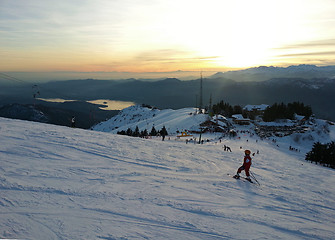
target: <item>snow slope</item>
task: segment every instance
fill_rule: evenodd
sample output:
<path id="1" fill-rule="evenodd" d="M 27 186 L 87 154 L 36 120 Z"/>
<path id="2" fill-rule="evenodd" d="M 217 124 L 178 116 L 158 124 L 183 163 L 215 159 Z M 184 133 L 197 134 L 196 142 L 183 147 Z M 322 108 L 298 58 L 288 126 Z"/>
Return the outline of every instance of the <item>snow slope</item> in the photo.
<path id="1" fill-rule="evenodd" d="M 0 238 L 39 239 L 209 239 L 332 239 L 335 235 L 335 183 L 334 170 L 305 162 L 303 153 L 289 151 L 286 147 L 278 147 L 269 141 L 261 141 L 255 136 L 240 134 L 240 139 L 224 139 L 220 142 L 210 142 L 203 145 L 189 144 L 175 140 L 143 139 L 116 135 L 108 133 L 69 128 L 38 123 L 0 118 Z M 260 186 L 232 178 L 226 174 L 233 174 L 242 162 L 243 152 L 247 148 L 261 151 L 253 157 L 252 171 L 260 182 Z M 223 144 L 231 146 L 232 152 L 223 152 Z"/>
<path id="2" fill-rule="evenodd" d="M 185 108 L 176 110 L 168 109 L 161 110 L 154 108 L 152 109 L 138 105 L 136 105 L 124 109 L 117 115 L 110 119 L 97 125 L 92 129 L 99 131 L 115 133 L 122 130 L 126 130 L 131 127 L 134 131 L 137 125 L 140 130 L 148 129 L 149 133 L 154 126 L 156 130 L 160 130 L 164 125 L 169 133 L 174 135 L 177 131 L 192 130 L 199 130 L 199 123 L 206 121 L 208 115 L 200 114 L 194 114 L 197 110 L 194 108 Z"/>

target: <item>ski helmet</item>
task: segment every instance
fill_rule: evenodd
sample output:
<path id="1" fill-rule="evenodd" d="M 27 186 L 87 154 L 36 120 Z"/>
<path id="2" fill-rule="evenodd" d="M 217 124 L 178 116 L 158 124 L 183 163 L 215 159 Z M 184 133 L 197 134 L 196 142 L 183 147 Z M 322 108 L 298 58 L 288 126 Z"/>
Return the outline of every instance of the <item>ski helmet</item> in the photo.
<path id="1" fill-rule="evenodd" d="M 251 151 L 249 150 L 245 150 L 245 154 L 250 155 L 251 153 Z"/>

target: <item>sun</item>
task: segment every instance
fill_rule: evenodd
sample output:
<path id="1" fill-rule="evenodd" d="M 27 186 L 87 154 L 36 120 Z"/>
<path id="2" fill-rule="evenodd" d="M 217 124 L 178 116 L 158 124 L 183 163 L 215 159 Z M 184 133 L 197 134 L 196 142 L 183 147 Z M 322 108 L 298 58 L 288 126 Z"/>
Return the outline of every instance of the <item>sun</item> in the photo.
<path id="1" fill-rule="evenodd" d="M 284 8 L 285 6 L 269 1 L 263 0 L 255 1 L 210 1 L 208 5 L 198 4 L 192 4 L 192 11 L 174 12 L 173 18 L 168 18 L 165 23 L 164 34 L 168 34 L 167 39 L 177 45 L 183 46 L 196 56 L 207 61 L 211 61 L 211 65 L 219 67 L 221 66 L 237 68 L 249 67 L 263 65 L 268 65 L 274 57 L 274 49 L 283 43 L 283 39 L 289 35 L 294 36 L 289 32 L 289 26 L 294 20 L 294 14 L 289 13 L 282 17 L 283 12 L 287 12 Z"/>
<path id="2" fill-rule="evenodd" d="M 210 42 L 210 44 L 203 46 L 199 45 L 197 48 L 197 53 L 201 56 L 210 56 L 209 61 L 217 67 L 243 68 L 257 66 L 267 64 L 271 58 L 272 50 L 270 46 L 263 42 L 256 39 L 246 39 L 242 37 L 233 41 L 228 41 L 217 43 Z"/>

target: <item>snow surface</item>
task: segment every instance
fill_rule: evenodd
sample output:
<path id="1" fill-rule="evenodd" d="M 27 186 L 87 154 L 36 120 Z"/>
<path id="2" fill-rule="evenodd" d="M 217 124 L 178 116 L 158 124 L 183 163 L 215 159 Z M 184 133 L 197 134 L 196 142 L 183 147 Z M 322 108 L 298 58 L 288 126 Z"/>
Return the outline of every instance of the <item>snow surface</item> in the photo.
<path id="1" fill-rule="evenodd" d="M 150 109 L 139 105 L 135 105 L 122 110 L 119 114 L 107 121 L 99 124 L 92 129 L 99 131 L 115 133 L 122 130 L 126 130 L 131 127 L 134 131 L 137 125 L 141 131 L 147 129 L 149 133 L 153 126 L 158 131 L 165 126 L 169 134 L 173 134 L 177 132 L 177 131 L 181 132 L 186 130 L 190 130 L 199 131 L 199 123 L 206 121 L 208 118 L 208 116 L 204 114 L 195 114 L 196 110 L 195 108 L 185 108 L 176 110 L 168 109 L 161 110 L 154 108 Z"/>
<path id="2" fill-rule="evenodd" d="M 303 161 L 308 144 L 298 142 L 295 146 L 301 148 L 300 152 L 287 150 L 292 143 L 289 137 L 281 138 L 275 143 L 269 140 L 261 140 L 246 133 L 239 133 L 238 138 L 207 142 L 202 145 L 186 143 L 171 137 L 162 142 L 160 138 L 144 139 L 117 135 L 109 133 L 78 129 L 24 121 L 0 118 L 0 238 L 37 239 L 216 239 L 335 239 L 335 183 L 334 170 Z M 261 186 L 234 179 L 226 174 L 234 174 L 243 161 L 243 151 L 246 147 L 253 152 L 260 151 L 253 158 L 252 170 Z M 330 126 L 328 135 L 323 138 L 334 137 L 334 127 Z M 218 133 L 204 136 L 213 140 L 219 138 Z M 223 152 L 223 145 L 231 146 L 232 152 Z M 248 130 L 248 126 L 240 129 Z"/>

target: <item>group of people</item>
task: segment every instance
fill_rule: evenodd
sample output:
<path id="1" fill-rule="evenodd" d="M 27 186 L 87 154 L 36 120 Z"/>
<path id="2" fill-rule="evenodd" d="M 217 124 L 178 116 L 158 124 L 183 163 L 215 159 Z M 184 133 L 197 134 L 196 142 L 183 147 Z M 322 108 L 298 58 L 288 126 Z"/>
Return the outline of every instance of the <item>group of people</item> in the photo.
<path id="1" fill-rule="evenodd" d="M 289 150 L 293 151 L 300 152 L 300 150 L 291 146 L 289 146 Z"/>

